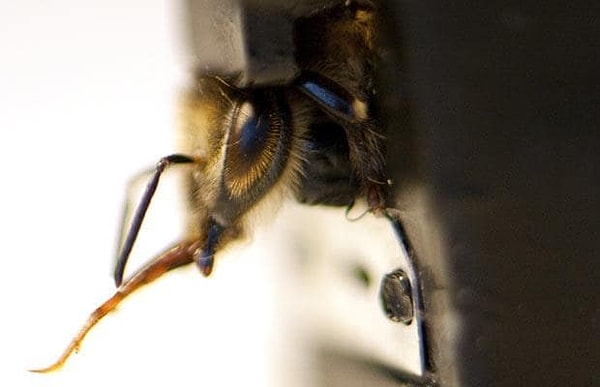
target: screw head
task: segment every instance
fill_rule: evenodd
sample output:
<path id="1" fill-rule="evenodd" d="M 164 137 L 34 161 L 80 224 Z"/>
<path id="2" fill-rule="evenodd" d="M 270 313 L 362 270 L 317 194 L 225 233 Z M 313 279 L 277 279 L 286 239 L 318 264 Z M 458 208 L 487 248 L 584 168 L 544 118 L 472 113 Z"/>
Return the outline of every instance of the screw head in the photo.
<path id="1" fill-rule="evenodd" d="M 385 275 L 382 280 L 380 290 L 380 299 L 386 315 L 390 320 L 408 325 L 412 322 L 414 315 L 412 292 L 410 281 L 403 270 L 399 269 Z"/>

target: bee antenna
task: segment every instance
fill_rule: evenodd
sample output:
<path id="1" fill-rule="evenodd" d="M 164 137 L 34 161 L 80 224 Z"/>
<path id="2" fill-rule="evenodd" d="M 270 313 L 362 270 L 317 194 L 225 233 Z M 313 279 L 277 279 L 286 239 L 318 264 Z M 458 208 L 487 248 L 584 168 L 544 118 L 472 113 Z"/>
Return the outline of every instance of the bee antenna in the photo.
<path id="1" fill-rule="evenodd" d="M 146 188 L 139 204 L 138 205 L 125 238 L 123 239 L 124 233 L 120 232 L 121 238 L 119 245 L 120 249 L 116 262 L 114 272 L 114 280 L 117 287 L 122 284 L 125 267 L 140 230 L 143 221 L 150 204 L 151 200 L 155 193 L 162 173 L 172 164 L 185 164 L 198 162 L 197 160 L 185 155 L 177 154 L 173 154 L 160 159 L 155 168 L 154 173 Z M 127 219 L 130 211 L 129 204 L 129 198 L 127 198 L 124 214 L 124 220 Z M 125 220 L 121 227 L 125 227 Z"/>

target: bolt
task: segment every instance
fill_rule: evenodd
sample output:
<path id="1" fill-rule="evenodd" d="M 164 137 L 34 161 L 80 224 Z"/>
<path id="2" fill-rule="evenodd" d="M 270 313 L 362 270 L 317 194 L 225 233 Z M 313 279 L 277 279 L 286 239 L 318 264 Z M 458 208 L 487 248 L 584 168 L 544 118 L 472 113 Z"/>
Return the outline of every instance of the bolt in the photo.
<path id="1" fill-rule="evenodd" d="M 414 314 L 411 286 L 408 278 L 403 270 L 399 269 L 385 275 L 382 281 L 380 289 L 380 299 L 384 310 L 388 318 L 395 322 L 400 322 L 406 325 L 411 324 Z"/>

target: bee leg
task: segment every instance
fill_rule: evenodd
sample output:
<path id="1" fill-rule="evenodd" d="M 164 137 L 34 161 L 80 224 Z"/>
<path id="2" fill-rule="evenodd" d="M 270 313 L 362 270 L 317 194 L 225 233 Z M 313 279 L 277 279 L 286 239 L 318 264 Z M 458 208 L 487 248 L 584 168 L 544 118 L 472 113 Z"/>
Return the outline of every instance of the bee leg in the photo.
<path id="1" fill-rule="evenodd" d="M 120 286 L 123 278 L 125 267 L 140 230 L 142 222 L 149 207 L 152 198 L 156 191 L 162 173 L 170 166 L 176 164 L 181 164 L 198 163 L 199 161 L 191 157 L 179 154 L 174 154 L 161 158 L 154 169 L 154 173 L 146 188 L 139 204 L 138 205 L 130 225 L 126 233 L 121 230 L 120 235 L 121 239 L 118 245 L 120 250 L 117 256 L 114 272 L 114 280 L 117 287 Z M 121 228 L 125 228 L 126 221 L 130 213 L 129 197 L 126 202 L 124 213 L 124 217 Z M 142 175 L 147 175 L 147 172 Z"/>
<path id="2" fill-rule="evenodd" d="M 205 248 L 201 250 L 196 259 L 197 264 L 204 276 L 209 276 L 212 271 L 214 263 L 214 256 L 217 244 L 218 244 L 225 227 L 221 226 L 218 222 L 211 217 L 208 222 L 206 244 Z"/>
<path id="3" fill-rule="evenodd" d="M 383 215 L 386 208 L 386 194 L 384 189 L 378 184 L 368 184 L 366 191 L 367 199 L 367 203 L 371 212 L 378 216 Z"/>
<path id="4" fill-rule="evenodd" d="M 384 139 L 377 124 L 368 117 L 368 108 L 366 103 L 353 95 L 340 84 L 330 79 L 318 74 L 310 72 L 305 72 L 298 78 L 297 85 L 299 90 L 319 105 L 321 109 L 344 128 L 349 148 L 350 163 L 360 182 L 362 191 L 366 198 L 371 211 L 377 215 L 381 215 L 386 206 L 386 193 L 388 182 L 385 171 L 385 160 L 383 152 Z"/>
<path id="5" fill-rule="evenodd" d="M 318 104 L 322 110 L 329 115 L 336 121 L 353 122 L 365 118 L 365 104 L 352 95 L 342 86 L 338 83 L 317 73 L 308 71 L 301 74 L 296 81 L 297 89 Z"/>
<path id="6" fill-rule="evenodd" d="M 343 125 L 348 141 L 350 162 L 359 180 L 363 194 L 367 201 L 370 211 L 376 215 L 381 216 L 386 207 L 387 197 L 387 190 L 390 183 L 386 175 L 385 164 L 383 137 L 377 130 L 376 124 L 371 120 L 364 120 L 366 121 L 355 123 L 347 123 Z"/>
<path id="7" fill-rule="evenodd" d="M 170 271 L 183 266 L 190 264 L 194 261 L 194 257 L 199 246 L 199 242 L 185 240 L 178 243 L 148 263 L 137 271 L 120 286 L 112 297 L 107 300 L 90 314 L 87 321 L 70 343 L 64 352 L 54 363 L 47 367 L 38 369 L 31 370 L 31 372 L 42 373 L 46 373 L 55 371 L 61 368 L 65 363 L 73 352 L 77 352 L 88 332 L 106 315 L 117 308 L 122 301 L 131 294 L 143 286 L 151 283 Z"/>

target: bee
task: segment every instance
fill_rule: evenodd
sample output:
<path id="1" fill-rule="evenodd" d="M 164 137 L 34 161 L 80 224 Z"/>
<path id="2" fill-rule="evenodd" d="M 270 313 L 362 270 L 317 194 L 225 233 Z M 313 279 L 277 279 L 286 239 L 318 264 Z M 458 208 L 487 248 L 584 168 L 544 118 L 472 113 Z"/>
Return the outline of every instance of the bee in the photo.
<path id="1" fill-rule="evenodd" d="M 215 265 L 215 257 L 232 242 L 248 236 L 251 224 L 257 213 L 276 209 L 283 200 L 291 197 L 303 203 L 350 207 L 357 199 L 366 199 L 370 213 L 386 216 L 386 193 L 390 181 L 386 177 L 383 133 L 371 111 L 375 87 L 375 72 L 377 59 L 376 28 L 377 9 L 372 3 L 347 3 L 296 19 L 294 26 L 295 56 L 299 72 L 291 83 L 280 86 L 236 86 L 236 77 L 207 73 L 198 74 L 193 88 L 186 94 L 182 107 L 182 139 L 181 152 L 163 158 L 158 162 L 126 233 L 114 272 L 117 289 L 113 296 L 96 309 L 59 359 L 51 366 L 34 371 L 45 372 L 59 369 L 79 346 L 90 329 L 132 292 L 176 268 L 195 263 L 205 277 L 210 275 Z M 126 264 L 162 173 L 173 165 L 181 165 L 184 174 L 188 208 L 185 235 L 171 247 L 123 281 Z"/>

